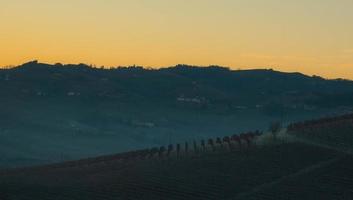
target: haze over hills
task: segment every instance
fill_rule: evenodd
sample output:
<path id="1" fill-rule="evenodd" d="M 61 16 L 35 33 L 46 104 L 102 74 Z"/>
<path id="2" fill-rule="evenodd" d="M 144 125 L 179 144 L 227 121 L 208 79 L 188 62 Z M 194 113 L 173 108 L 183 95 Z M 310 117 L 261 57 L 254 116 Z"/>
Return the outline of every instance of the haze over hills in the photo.
<path id="1" fill-rule="evenodd" d="M 327 80 L 316 76 L 312 77 L 297 73 L 286 73 L 270 70 L 243 70 L 233 71 L 220 66 L 200 67 L 181 65 L 160 69 L 145 69 L 141 67 L 120 67 L 112 69 L 97 69 L 84 64 L 74 65 L 52 65 L 35 62 L 30 62 L 14 68 L 0 70 L 0 109 L 0 150 L 4 155 L 0 160 L 0 167 L 40 164 L 107 154 L 189 140 L 228 135 L 248 130 L 265 129 L 271 121 L 278 120 L 285 122 L 307 119 L 334 113 L 350 112 L 353 107 L 353 82 L 348 80 Z"/>
<path id="2" fill-rule="evenodd" d="M 261 199 L 274 200 L 321 199 L 325 200 L 340 199 L 344 200 L 353 198 L 353 166 L 352 147 L 353 113 L 339 116 L 323 118 L 290 124 L 286 129 L 278 129 L 273 133 L 249 132 L 239 135 L 226 136 L 222 139 L 211 139 L 206 143 L 196 142 L 189 147 L 186 143 L 180 147 L 172 145 L 149 149 L 143 149 L 123 153 L 35 167 L 29 167 L 17 169 L 0 170 L 0 198 L 6 200 L 14 199 L 18 200 L 45 199 L 63 199 L 68 200 L 80 198 L 89 199 L 181 199 Z"/>

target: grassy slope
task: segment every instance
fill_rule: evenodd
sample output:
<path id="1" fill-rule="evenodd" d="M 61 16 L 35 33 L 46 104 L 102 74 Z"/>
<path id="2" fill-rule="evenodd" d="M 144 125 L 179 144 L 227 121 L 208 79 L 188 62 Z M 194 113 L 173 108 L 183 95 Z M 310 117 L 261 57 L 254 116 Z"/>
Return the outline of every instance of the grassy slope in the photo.
<path id="1" fill-rule="evenodd" d="M 337 158 L 340 154 L 333 151 L 297 143 L 263 146 L 242 152 L 236 151 L 202 155 L 193 158 L 185 157 L 180 159 L 148 160 L 125 162 L 114 161 L 95 163 L 73 167 L 42 170 L 18 171 L 0 176 L 0 194 L 9 199 L 44 199 L 48 198 L 67 199 L 84 198 L 93 199 L 227 199 L 248 191 L 255 187 L 294 173 L 318 163 Z"/>
<path id="2" fill-rule="evenodd" d="M 231 151 L 228 150 L 198 154 L 179 158 L 174 157 L 161 159 L 131 160 L 104 159 L 99 161 L 95 159 L 86 161 L 73 165 L 60 165 L 0 172 L 0 196 L 4 199 L 65 199 L 69 200 L 78 198 L 101 199 L 267 199 L 272 200 L 305 199 L 353 199 L 353 157 L 346 147 L 338 145 L 336 141 L 343 141 L 351 139 L 347 126 L 352 124 L 350 119 L 318 125 L 315 125 L 317 129 L 308 128 L 311 132 L 292 133 L 288 134 L 281 133 L 278 141 L 274 142 L 269 135 L 263 135 L 257 143 L 259 145 L 247 149 Z M 308 133 L 312 137 L 305 137 Z"/>

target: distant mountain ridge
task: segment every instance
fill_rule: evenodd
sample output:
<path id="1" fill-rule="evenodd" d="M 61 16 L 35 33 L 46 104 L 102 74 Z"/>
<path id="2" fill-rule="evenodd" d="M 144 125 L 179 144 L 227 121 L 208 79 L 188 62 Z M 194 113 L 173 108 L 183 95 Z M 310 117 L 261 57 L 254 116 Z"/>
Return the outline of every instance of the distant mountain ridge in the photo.
<path id="1" fill-rule="evenodd" d="M 230 109 L 243 108 L 257 108 L 279 106 L 290 109 L 313 109 L 321 107 L 353 106 L 353 81 L 339 79 L 335 80 L 329 80 L 316 76 L 309 76 L 299 73 L 287 73 L 271 70 L 262 69 L 250 70 L 231 70 L 227 68 L 218 66 L 200 67 L 185 65 L 159 69 L 147 69 L 140 67 L 119 67 L 111 69 L 94 68 L 84 64 L 72 65 L 66 65 L 58 64 L 52 65 L 40 63 L 33 61 L 11 69 L 0 69 L 0 90 L 4 97 L 13 98 L 17 97 L 30 98 L 41 96 L 52 97 L 66 97 L 108 99 L 122 101 L 169 104 L 188 103 L 198 105 L 203 108 L 208 108 L 218 106 L 225 106 Z"/>

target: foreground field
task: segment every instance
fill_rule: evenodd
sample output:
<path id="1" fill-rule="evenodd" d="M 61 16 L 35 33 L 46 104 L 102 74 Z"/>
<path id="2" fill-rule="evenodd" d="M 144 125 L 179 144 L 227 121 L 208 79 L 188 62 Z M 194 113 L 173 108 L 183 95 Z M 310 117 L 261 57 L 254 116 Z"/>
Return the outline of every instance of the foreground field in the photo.
<path id="1" fill-rule="evenodd" d="M 226 150 L 186 156 L 180 158 L 174 157 L 167 158 L 137 159 L 128 161 L 114 160 L 83 162 L 78 165 L 63 165 L 9 171 L 3 172 L 0 178 L 0 197 L 5 200 L 20 199 L 147 199 L 247 199 L 251 198 L 266 199 L 284 199 L 300 197 L 306 200 L 316 195 L 332 199 L 337 199 L 338 193 L 347 196 L 352 189 L 353 181 L 353 159 L 348 155 L 331 150 L 294 142 L 294 143 L 252 147 L 247 149 L 230 151 Z M 335 172 L 343 167 L 339 163 L 345 163 L 345 171 Z M 295 187 L 296 185 L 303 186 L 300 182 L 305 182 L 309 187 Z M 337 177 L 336 173 L 345 173 L 345 179 L 341 176 Z M 324 185 L 316 184 L 321 182 L 321 178 L 325 180 Z M 286 191 L 293 189 L 291 193 Z"/>
<path id="2" fill-rule="evenodd" d="M 259 200 L 270 199 L 315 199 L 326 200 L 339 199 L 346 200 L 353 199 L 353 156 L 346 156 L 348 157 L 334 159 L 327 162 L 320 163 L 307 170 L 304 170 L 292 175 L 293 176 L 285 177 L 272 183 L 265 185 L 254 191 L 243 196 L 239 199 Z"/>
<path id="3" fill-rule="evenodd" d="M 263 134 L 258 131 L 245 133 L 228 137 L 207 140 L 196 143 L 162 147 L 61 163 L 52 165 L 0 171 L 0 200 L 53 200 L 64 200 L 87 199 L 91 200 L 128 199 L 235 199 L 260 199 L 277 200 L 300 199 L 304 200 L 319 199 L 327 200 L 338 199 L 353 199 L 353 160 L 352 147 L 353 129 L 352 124 L 353 115 L 342 116 L 302 122 L 289 125 L 287 129 L 274 134 Z"/>

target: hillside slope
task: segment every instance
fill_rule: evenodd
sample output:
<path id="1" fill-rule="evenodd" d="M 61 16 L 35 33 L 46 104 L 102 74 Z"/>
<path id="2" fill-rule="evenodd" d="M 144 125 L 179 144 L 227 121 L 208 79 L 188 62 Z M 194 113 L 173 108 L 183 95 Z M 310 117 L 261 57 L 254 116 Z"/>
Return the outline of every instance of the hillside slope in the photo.
<path id="1" fill-rule="evenodd" d="M 113 69 L 97 69 L 83 64 L 77 65 L 51 65 L 35 62 L 30 62 L 14 68 L 0 70 L 0 151 L 3 155 L 0 159 L 0 168 L 42 164 L 77 159 L 121 152 L 179 142 L 197 140 L 232 134 L 249 130 L 266 129 L 269 123 L 276 120 L 287 122 L 302 120 L 330 114 L 350 111 L 353 106 L 353 82 L 344 80 L 328 80 L 318 77 L 312 77 L 297 73 L 284 73 L 271 70 L 247 70 L 233 71 L 222 67 L 212 66 L 203 68 L 183 65 L 160 69 L 146 69 L 139 67 L 121 67 Z"/>
<path id="2" fill-rule="evenodd" d="M 102 199 L 213 199 L 297 199 L 310 199 L 314 196 L 320 199 L 343 199 L 349 195 L 353 185 L 352 162 L 352 156 L 331 150 L 299 143 L 287 143 L 278 145 L 262 146 L 241 151 L 229 151 L 201 154 L 196 156 L 172 157 L 162 159 L 156 158 L 141 160 L 98 159 L 74 165 L 52 166 L 20 170 L 7 171 L 0 174 L 0 197 L 5 200 L 57 199 L 68 200 L 82 198 L 95 200 Z"/>

